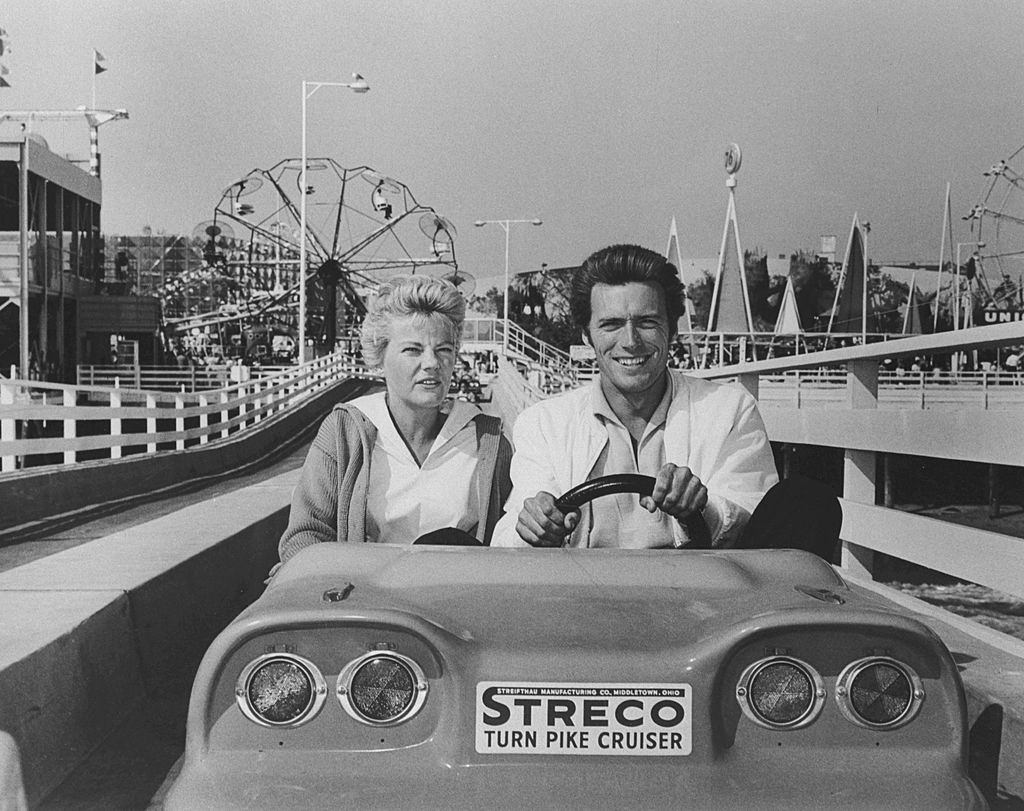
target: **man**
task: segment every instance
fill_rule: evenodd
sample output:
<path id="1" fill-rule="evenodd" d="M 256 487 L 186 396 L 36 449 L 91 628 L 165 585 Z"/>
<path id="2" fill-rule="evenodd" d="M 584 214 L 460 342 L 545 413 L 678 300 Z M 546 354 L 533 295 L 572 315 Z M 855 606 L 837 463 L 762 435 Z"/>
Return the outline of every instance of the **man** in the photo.
<path id="1" fill-rule="evenodd" d="M 698 515 L 706 522 L 713 546 L 799 546 L 829 556 L 838 534 L 838 502 L 818 485 L 805 504 L 814 514 L 792 515 L 792 488 L 784 487 L 761 509 L 755 535 L 745 531 L 752 514 L 778 479 L 767 435 L 753 398 L 741 389 L 691 377 L 668 368 L 670 348 L 684 305 L 684 292 L 675 267 L 659 254 L 635 245 L 613 245 L 589 256 L 572 282 L 571 303 L 573 318 L 594 351 L 600 374 L 593 384 L 543 401 L 521 412 L 514 429 L 513 489 L 491 543 L 496 546 L 685 547 L 693 541 L 688 528 Z M 603 497 L 565 514 L 555 504 L 556 496 L 585 481 L 616 473 L 641 473 L 657 479 L 652 495 L 642 498 L 629 494 Z"/>

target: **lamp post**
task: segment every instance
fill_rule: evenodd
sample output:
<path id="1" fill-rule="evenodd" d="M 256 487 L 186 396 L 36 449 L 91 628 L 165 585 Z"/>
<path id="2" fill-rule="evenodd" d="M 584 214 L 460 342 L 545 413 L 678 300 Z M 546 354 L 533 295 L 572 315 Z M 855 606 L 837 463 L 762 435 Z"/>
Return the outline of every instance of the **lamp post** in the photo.
<path id="1" fill-rule="evenodd" d="M 985 247 L 985 242 L 969 241 L 967 242 L 958 242 L 956 246 L 955 292 L 954 326 L 954 330 L 960 329 L 960 310 L 961 306 L 960 293 L 961 286 L 960 269 L 961 261 L 960 259 L 962 246 L 975 246 L 976 249 Z"/>
<path id="2" fill-rule="evenodd" d="M 306 331 L 306 258 L 307 224 L 306 204 L 307 188 L 307 100 L 322 87 L 346 87 L 360 94 L 370 91 L 369 85 L 360 74 L 354 73 L 352 82 L 347 83 L 335 82 L 314 82 L 302 81 L 301 144 L 300 191 L 300 246 L 299 267 L 298 358 L 299 365 L 305 360 Z"/>
<path id="3" fill-rule="evenodd" d="M 482 227 L 492 223 L 503 227 L 505 235 L 505 259 L 504 282 L 503 311 L 503 354 L 507 355 L 509 335 L 509 288 L 510 284 L 509 271 L 509 245 L 510 225 L 515 224 L 527 223 L 536 226 L 542 226 L 542 220 L 535 218 L 529 219 L 478 220 L 473 223 L 477 227 Z"/>

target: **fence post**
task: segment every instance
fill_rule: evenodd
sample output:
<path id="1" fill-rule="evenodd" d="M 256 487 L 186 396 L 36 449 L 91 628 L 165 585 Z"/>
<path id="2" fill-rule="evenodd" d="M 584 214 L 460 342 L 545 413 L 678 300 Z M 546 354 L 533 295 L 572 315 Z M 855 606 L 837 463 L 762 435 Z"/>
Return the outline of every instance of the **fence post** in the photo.
<path id="1" fill-rule="evenodd" d="M 199 403 L 202 410 L 199 419 L 199 423 L 201 431 L 199 442 L 201 444 L 207 444 L 209 439 L 208 431 L 209 425 L 209 415 L 205 409 L 209 404 L 207 395 L 201 394 L 199 397 Z"/>
<path id="2" fill-rule="evenodd" d="M 220 393 L 220 401 L 222 405 L 221 416 L 221 438 L 226 438 L 229 433 L 228 425 L 229 415 L 229 410 L 227 406 L 229 397 L 227 389 L 222 389 Z"/>
<path id="3" fill-rule="evenodd" d="M 989 406 L 988 372 L 983 370 L 982 375 L 983 404 L 983 409 L 987 410 Z"/>
<path id="4" fill-rule="evenodd" d="M 260 422 L 262 418 L 261 408 L 262 406 L 262 399 L 260 395 L 262 391 L 262 380 L 256 377 L 253 381 L 253 392 L 256 396 L 254 403 L 254 424 Z"/>
<path id="5" fill-rule="evenodd" d="M 145 399 L 146 407 L 152 414 L 146 418 L 146 434 L 155 435 L 157 431 L 157 419 L 155 413 L 157 406 L 155 394 L 146 394 Z M 155 453 L 157 449 L 157 444 L 154 438 L 152 441 L 147 442 L 147 453 Z"/>
<path id="6" fill-rule="evenodd" d="M 13 442 L 16 438 L 16 420 L 0 416 L 0 442 Z M 0 383 L 0 408 L 13 405 L 15 400 L 15 385 Z M 0 472 L 12 471 L 16 469 L 17 463 L 17 457 L 12 454 L 0 456 Z"/>
<path id="7" fill-rule="evenodd" d="M 138 391 L 142 389 L 141 380 L 141 366 L 137 363 L 134 368 L 135 382 L 135 387 Z"/>
<path id="8" fill-rule="evenodd" d="M 875 501 L 875 475 L 876 453 L 872 451 L 844 449 L 843 497 L 849 500 L 873 505 Z M 878 365 L 875 359 L 850 361 L 847 372 L 848 407 L 853 410 L 864 409 L 877 409 L 878 379 Z M 852 543 L 844 539 L 842 543 L 841 567 L 855 574 L 873 577 L 874 550 Z"/>
<path id="9" fill-rule="evenodd" d="M 63 419 L 63 435 L 65 442 L 65 449 L 63 453 L 63 460 L 64 464 L 74 464 L 77 458 L 77 454 L 74 447 L 69 447 L 67 440 L 73 440 L 77 438 L 77 426 L 75 418 Z M 62 406 L 69 408 L 74 408 L 77 404 L 77 390 L 63 389 Z"/>
<path id="10" fill-rule="evenodd" d="M 111 416 L 109 429 L 111 437 L 122 437 L 122 420 L 120 416 L 113 413 L 121 408 L 122 402 L 122 396 L 119 390 L 110 392 L 110 407 L 112 412 Z M 112 444 L 110 450 L 110 459 L 122 458 L 122 446 L 119 444 Z"/>
<path id="11" fill-rule="evenodd" d="M 923 411 L 925 408 L 926 402 L 925 373 L 922 369 L 919 373 L 920 406 Z"/>
<path id="12" fill-rule="evenodd" d="M 185 423 L 183 414 L 184 406 L 184 399 L 183 395 L 179 394 L 174 397 L 174 406 L 176 415 L 175 420 L 175 432 L 179 434 L 183 433 L 185 429 Z M 175 448 L 182 451 L 185 447 L 185 442 L 184 437 L 178 436 L 175 441 Z"/>

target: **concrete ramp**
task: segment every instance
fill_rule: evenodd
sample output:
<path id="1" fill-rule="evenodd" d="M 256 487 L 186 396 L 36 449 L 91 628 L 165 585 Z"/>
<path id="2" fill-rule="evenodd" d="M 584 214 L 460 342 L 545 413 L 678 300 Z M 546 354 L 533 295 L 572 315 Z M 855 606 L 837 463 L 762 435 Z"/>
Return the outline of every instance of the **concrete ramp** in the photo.
<path id="1" fill-rule="evenodd" d="M 190 673 L 218 630 L 262 591 L 262 582 L 277 557 L 276 544 L 286 524 L 290 494 L 300 471 L 296 470 L 247 488 L 203 501 L 170 514 L 0 574 L 0 727 L 20 746 L 26 796 L 34 805 L 63 780 L 146 697 L 149 690 L 168 674 Z"/>

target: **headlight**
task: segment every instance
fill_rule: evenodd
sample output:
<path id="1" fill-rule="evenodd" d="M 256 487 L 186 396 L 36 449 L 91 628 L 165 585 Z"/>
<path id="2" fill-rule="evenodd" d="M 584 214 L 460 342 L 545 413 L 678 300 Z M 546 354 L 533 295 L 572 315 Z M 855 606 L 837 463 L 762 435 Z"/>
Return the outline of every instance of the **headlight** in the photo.
<path id="1" fill-rule="evenodd" d="M 848 719 L 859 725 L 874 729 L 894 729 L 910 721 L 917 713 L 924 699 L 924 692 L 920 679 L 910 667 L 889 657 L 870 657 L 853 662 L 842 671 L 837 679 L 836 696 L 839 707 Z"/>
<path id="2" fill-rule="evenodd" d="M 304 658 L 291 654 L 272 653 L 261 656 L 249 663 L 240 675 L 236 685 L 236 700 L 243 713 L 251 720 L 262 725 L 276 727 L 301 725 L 314 717 L 323 705 L 327 692 L 326 683 L 316 666 Z"/>
<path id="3" fill-rule="evenodd" d="M 350 662 L 339 674 L 337 685 L 337 695 L 342 706 L 354 719 L 366 724 L 376 726 L 387 726 L 407 720 L 417 713 L 425 701 L 428 687 L 423 671 L 415 661 L 398 653 L 372 651 Z"/>
<path id="4" fill-rule="evenodd" d="M 776 730 L 800 728 L 812 722 L 822 710 L 825 697 L 824 683 L 820 675 L 809 665 L 797 659 L 784 656 L 774 656 L 755 662 L 746 668 L 740 678 L 736 691 L 737 699 L 745 715 L 759 725 Z"/>

